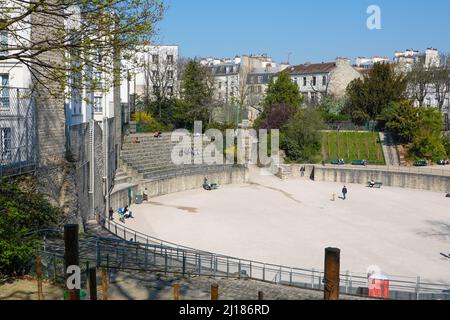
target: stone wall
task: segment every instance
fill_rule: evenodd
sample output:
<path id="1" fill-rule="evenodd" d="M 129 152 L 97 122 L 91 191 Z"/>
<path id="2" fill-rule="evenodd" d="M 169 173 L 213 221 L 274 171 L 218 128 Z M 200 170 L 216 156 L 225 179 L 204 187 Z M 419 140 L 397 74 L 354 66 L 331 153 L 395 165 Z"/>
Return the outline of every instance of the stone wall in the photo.
<path id="1" fill-rule="evenodd" d="M 382 182 L 384 186 L 399 187 L 403 188 L 418 189 L 440 192 L 450 192 L 450 175 L 443 175 L 427 173 L 417 173 L 405 171 L 391 171 L 380 169 L 372 169 L 369 167 L 363 168 L 341 167 L 331 167 L 323 166 L 305 165 L 306 170 L 305 177 L 315 181 L 326 182 L 332 182 L 360 184 L 365 184 L 372 179 Z M 300 178 L 300 168 L 304 165 L 281 165 L 278 177 L 283 179 Z"/>
<path id="2" fill-rule="evenodd" d="M 316 166 L 314 170 L 314 180 L 316 181 L 365 184 L 372 179 L 382 182 L 384 186 L 388 186 L 415 189 L 419 189 L 440 192 L 450 192 L 450 176 L 443 176 L 435 174 L 426 173 L 396 172 L 379 169 L 375 170 L 369 168 L 365 169 L 349 168 L 337 168 Z"/>
<path id="3" fill-rule="evenodd" d="M 132 197 L 134 197 L 137 192 L 141 192 L 147 188 L 148 197 L 155 197 L 190 190 L 201 189 L 203 184 L 204 174 L 195 174 L 191 175 L 180 176 L 154 181 L 143 181 L 139 184 L 127 186 L 120 190 L 118 190 L 110 196 L 110 204 L 114 210 L 127 204 L 128 198 L 128 188 L 132 188 Z M 247 168 L 241 167 L 233 167 L 221 172 L 213 173 L 208 173 L 208 180 L 211 182 L 217 183 L 221 185 L 245 183 L 249 181 L 249 173 Z"/>
<path id="4" fill-rule="evenodd" d="M 33 86 L 36 92 L 36 121 L 37 133 L 36 137 L 37 145 L 37 191 L 44 194 L 53 205 L 60 207 L 63 211 L 66 222 L 81 224 L 82 220 L 78 214 L 77 187 L 74 177 L 76 169 L 69 156 L 66 142 L 67 134 L 65 123 L 64 93 L 60 81 L 54 77 L 50 77 L 52 70 L 38 65 L 33 65 L 35 70 L 32 79 Z M 52 26 L 64 28 L 63 18 L 55 15 L 51 17 L 41 14 L 32 14 L 31 19 L 32 25 L 31 36 L 32 42 L 43 41 L 48 35 L 47 28 L 50 20 Z M 64 61 L 63 53 L 59 51 L 49 51 L 39 55 L 40 61 L 52 66 L 62 65 Z"/>

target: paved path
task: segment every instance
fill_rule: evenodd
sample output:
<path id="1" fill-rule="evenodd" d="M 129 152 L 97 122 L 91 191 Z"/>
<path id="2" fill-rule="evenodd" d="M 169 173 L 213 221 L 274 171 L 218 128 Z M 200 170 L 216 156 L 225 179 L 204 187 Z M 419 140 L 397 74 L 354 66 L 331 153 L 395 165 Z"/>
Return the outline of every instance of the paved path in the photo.
<path id="1" fill-rule="evenodd" d="M 400 165 L 398 153 L 397 149 L 393 141 L 393 140 L 392 136 L 388 133 L 380 132 L 379 135 L 380 135 L 380 139 L 382 143 L 382 147 L 387 167 L 388 166 L 398 166 Z"/>

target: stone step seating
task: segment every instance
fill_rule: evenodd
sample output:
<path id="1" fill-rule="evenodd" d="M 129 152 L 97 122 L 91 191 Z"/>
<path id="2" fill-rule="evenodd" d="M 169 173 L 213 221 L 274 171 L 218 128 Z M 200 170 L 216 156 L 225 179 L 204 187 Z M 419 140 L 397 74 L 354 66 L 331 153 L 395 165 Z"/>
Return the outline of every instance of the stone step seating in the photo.
<path id="1" fill-rule="evenodd" d="M 118 170 L 116 173 L 114 180 L 114 184 L 117 185 L 123 184 L 126 183 L 131 183 L 132 179 L 131 177 L 127 175 L 128 174 L 122 171 Z"/>
<path id="2" fill-rule="evenodd" d="M 172 160 L 172 152 L 175 147 L 180 145 L 180 142 L 171 142 L 171 133 L 163 134 L 161 138 L 156 138 L 151 134 L 137 134 L 131 135 L 126 138 L 122 149 L 121 158 L 124 163 L 136 173 L 144 179 L 159 179 L 181 175 L 198 174 L 203 173 L 223 171 L 226 166 L 222 165 L 208 165 L 205 163 L 212 163 L 214 158 L 210 155 L 203 159 L 203 164 L 199 165 L 191 164 L 175 165 Z M 191 143 L 183 143 L 182 148 L 186 150 L 195 150 L 192 138 Z M 137 138 L 140 143 L 132 143 Z M 204 144 L 209 145 L 210 143 Z"/>

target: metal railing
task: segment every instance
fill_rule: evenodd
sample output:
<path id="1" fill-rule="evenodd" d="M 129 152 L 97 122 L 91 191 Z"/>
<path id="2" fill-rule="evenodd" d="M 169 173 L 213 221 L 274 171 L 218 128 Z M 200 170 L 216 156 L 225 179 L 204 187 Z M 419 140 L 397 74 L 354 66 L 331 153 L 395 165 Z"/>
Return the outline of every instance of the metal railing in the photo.
<path id="1" fill-rule="evenodd" d="M 118 265 L 114 265 L 111 258 L 114 254 L 118 257 L 117 248 L 113 249 L 99 246 L 97 250 L 98 265 L 104 267 L 118 267 L 126 269 L 147 270 L 155 270 L 192 275 L 215 277 L 239 278 L 258 280 L 270 283 L 319 290 L 323 290 L 324 271 L 320 269 L 314 269 L 296 268 L 237 258 L 215 253 L 207 252 L 165 241 L 145 234 L 129 228 L 122 224 L 106 219 L 102 216 L 98 216 L 99 223 L 111 233 L 130 244 L 135 244 L 135 252 L 131 250 L 122 251 L 122 260 Z M 413 300 L 450 299 L 450 284 L 443 284 L 422 282 L 419 277 L 390 276 L 390 299 Z M 346 271 L 340 275 L 341 279 L 340 293 L 349 295 L 368 296 L 368 279 L 367 274 Z"/>
<path id="2" fill-rule="evenodd" d="M 34 171 L 36 164 L 36 111 L 34 95 L 31 90 L 22 88 L 0 87 L 0 178 Z"/>

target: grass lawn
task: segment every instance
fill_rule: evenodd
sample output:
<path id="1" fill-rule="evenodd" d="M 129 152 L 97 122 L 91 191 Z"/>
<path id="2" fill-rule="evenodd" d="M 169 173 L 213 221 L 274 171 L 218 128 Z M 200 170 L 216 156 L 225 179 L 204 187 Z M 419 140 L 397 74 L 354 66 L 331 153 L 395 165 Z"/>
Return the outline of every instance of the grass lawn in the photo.
<path id="1" fill-rule="evenodd" d="M 385 165 L 385 161 L 381 144 L 379 140 L 379 134 L 375 132 L 322 132 L 322 158 L 327 162 L 339 159 L 344 159 L 348 163 L 354 160 L 367 160 L 369 164 L 380 165 Z"/>

